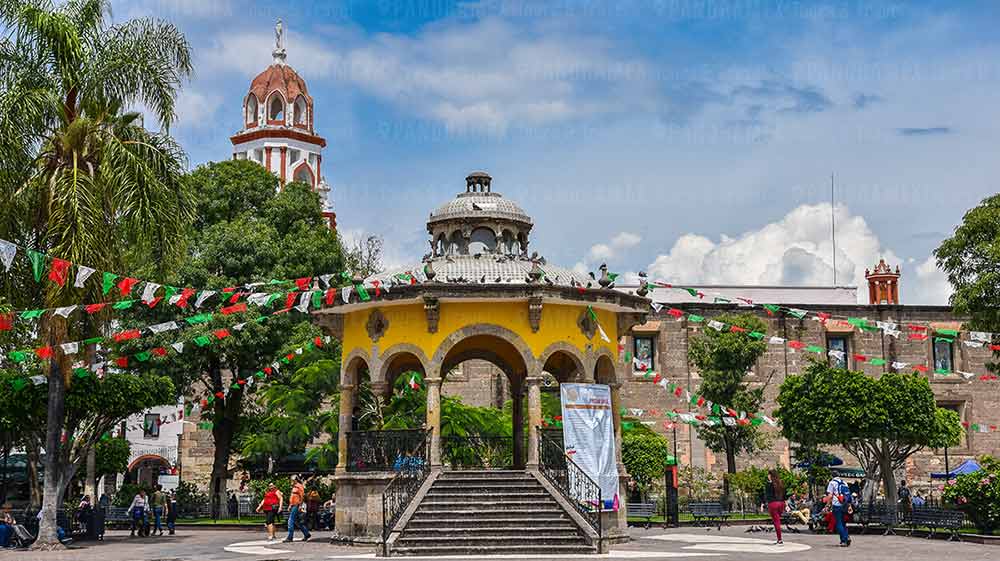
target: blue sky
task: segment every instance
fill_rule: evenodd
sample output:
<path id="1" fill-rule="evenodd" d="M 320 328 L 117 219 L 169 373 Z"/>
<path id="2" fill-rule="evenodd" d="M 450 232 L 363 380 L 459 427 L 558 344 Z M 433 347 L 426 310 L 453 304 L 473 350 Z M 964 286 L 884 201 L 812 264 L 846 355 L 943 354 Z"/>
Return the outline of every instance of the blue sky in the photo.
<path id="1" fill-rule="evenodd" d="M 426 251 L 426 213 L 463 189 L 466 172 L 482 168 L 494 175 L 494 189 L 521 203 L 536 221 L 532 245 L 552 261 L 591 270 L 605 260 L 614 271 L 647 271 L 656 278 L 688 283 L 831 284 L 833 275 L 829 201 L 830 173 L 836 173 L 839 284 L 857 284 L 880 257 L 902 265 L 904 303 L 945 303 L 948 285 L 928 257 L 959 222 L 964 211 L 996 191 L 1000 71 L 996 2 L 740 0 L 734 1 L 468 1 L 234 2 L 229 0 L 115 1 L 114 19 L 151 15 L 172 19 L 186 32 L 195 50 L 196 76 L 183 92 L 174 129 L 194 164 L 230 157 L 229 136 L 240 127 L 240 104 L 252 78 L 270 63 L 275 18 L 282 17 L 288 32 L 288 62 L 306 79 L 315 103 L 315 128 L 328 139 L 323 168 L 344 233 L 372 232 L 385 237 L 390 264 L 416 259 Z"/>

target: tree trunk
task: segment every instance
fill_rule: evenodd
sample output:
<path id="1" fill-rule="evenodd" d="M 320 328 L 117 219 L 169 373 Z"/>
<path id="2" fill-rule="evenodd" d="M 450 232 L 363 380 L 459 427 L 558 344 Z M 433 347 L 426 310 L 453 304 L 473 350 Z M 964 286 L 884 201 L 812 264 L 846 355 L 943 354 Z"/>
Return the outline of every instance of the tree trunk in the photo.
<path id="1" fill-rule="evenodd" d="M 41 460 L 41 454 L 38 446 L 34 444 L 28 444 L 26 447 L 26 459 L 28 475 L 29 493 L 29 509 L 36 510 L 40 508 L 42 499 L 42 491 L 39 471 L 38 466 Z"/>
<path id="2" fill-rule="evenodd" d="M 724 441 L 727 467 L 727 475 L 736 474 L 736 459 L 734 442 L 733 444 L 727 435 L 723 440 Z M 729 505 L 730 495 L 730 479 L 728 476 L 724 478 L 724 489 L 723 491 L 725 504 Z"/>
<path id="3" fill-rule="evenodd" d="M 889 505 L 896 505 L 898 501 L 898 497 L 892 459 L 889 454 L 888 448 L 883 442 L 879 451 L 879 459 L 881 475 L 885 490 L 886 503 Z"/>
<path id="4" fill-rule="evenodd" d="M 52 361 L 48 382 L 48 394 L 45 457 L 45 473 L 42 506 L 42 515 L 39 525 L 38 538 L 32 547 L 37 550 L 60 545 L 57 532 L 57 511 L 61 504 L 62 491 L 60 483 L 62 448 L 61 438 L 65 409 L 65 383 L 62 372 L 56 361 Z"/>
<path id="5" fill-rule="evenodd" d="M 96 503 L 97 498 L 96 463 L 96 446 L 91 446 L 86 458 L 86 470 L 84 490 L 84 495 L 89 496 L 91 499 L 92 503 Z"/>
<path id="6" fill-rule="evenodd" d="M 215 449 L 210 487 L 210 493 L 213 515 L 217 516 L 225 510 L 227 503 L 226 490 L 226 484 L 230 476 L 228 469 L 228 465 L 239 416 L 242 409 L 243 390 L 231 390 L 225 400 L 215 400 L 214 404 L 213 427 L 212 431 Z M 221 369 L 218 364 L 213 364 L 211 373 L 215 392 L 221 391 L 224 386 Z"/>

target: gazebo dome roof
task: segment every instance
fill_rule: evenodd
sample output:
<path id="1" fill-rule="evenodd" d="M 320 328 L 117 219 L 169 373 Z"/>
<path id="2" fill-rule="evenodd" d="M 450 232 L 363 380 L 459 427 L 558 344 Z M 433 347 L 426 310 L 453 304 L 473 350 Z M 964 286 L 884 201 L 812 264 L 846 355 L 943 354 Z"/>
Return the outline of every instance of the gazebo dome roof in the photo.
<path id="1" fill-rule="evenodd" d="M 436 257 L 425 262 L 406 267 L 397 268 L 374 275 L 364 281 L 369 285 L 373 279 L 385 286 L 397 284 L 408 284 L 399 277 L 411 273 L 419 283 L 428 281 L 425 266 L 429 266 L 434 276 L 433 281 L 448 284 L 533 284 L 569 287 L 581 287 L 599 288 L 598 283 L 587 274 L 582 274 L 566 268 L 546 263 L 544 259 L 538 258 L 499 256 L 491 254 L 476 255 L 459 255 L 444 257 Z M 536 276 L 539 269 L 542 274 L 536 282 L 532 278 L 533 270 Z"/>
<path id="2" fill-rule="evenodd" d="M 492 192 L 469 192 L 458 194 L 455 198 L 442 205 L 430 214 L 428 224 L 451 219 L 466 219 L 475 220 L 487 218 L 495 218 L 506 219 L 531 224 L 532 220 L 518 204 L 498 193 Z"/>

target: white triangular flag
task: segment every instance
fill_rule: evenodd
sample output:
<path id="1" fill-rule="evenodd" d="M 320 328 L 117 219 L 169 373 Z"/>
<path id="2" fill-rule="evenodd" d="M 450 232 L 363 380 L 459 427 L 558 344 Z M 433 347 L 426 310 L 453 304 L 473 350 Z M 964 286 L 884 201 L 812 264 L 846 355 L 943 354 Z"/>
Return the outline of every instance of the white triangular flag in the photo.
<path id="1" fill-rule="evenodd" d="M 308 313 L 308 310 L 310 303 L 311 292 L 306 291 L 302 293 L 299 298 L 299 302 L 295 309 L 303 313 Z"/>
<path id="2" fill-rule="evenodd" d="M 301 347 L 295 349 L 295 354 L 302 355 L 303 353 L 303 348 Z"/>
<path id="3" fill-rule="evenodd" d="M 986 343 L 991 342 L 992 338 L 992 333 L 988 332 L 973 331 L 969 333 L 971 340 Z"/>
<path id="4" fill-rule="evenodd" d="M 323 341 L 326 343 L 330 343 L 332 339 L 331 336 L 327 335 L 328 336 L 324 336 Z"/>
<path id="5" fill-rule="evenodd" d="M 664 305 L 656 302 L 651 302 L 651 307 L 654 311 L 654 312 L 658 313 L 662 310 L 663 306 Z"/>
<path id="6" fill-rule="evenodd" d="M 246 326 L 247 322 L 241 322 L 243 323 L 235 324 L 232 328 L 236 331 L 242 331 L 242 329 Z"/>
<path id="7" fill-rule="evenodd" d="M 170 321 L 161 323 L 147 326 L 149 330 L 154 333 L 160 333 L 171 330 L 178 329 L 178 324 L 174 321 Z"/>
<path id="8" fill-rule="evenodd" d="M 974 373 L 961 371 L 956 371 L 957 373 L 967 380 L 972 378 L 976 376 Z"/>
<path id="9" fill-rule="evenodd" d="M 720 332 L 724 330 L 725 328 L 725 324 L 721 322 L 715 320 L 711 320 L 708 322 L 708 326 Z"/>
<path id="10" fill-rule="evenodd" d="M 884 331 L 894 331 L 897 329 L 897 325 L 895 323 L 891 322 L 876 321 L 876 326 L 880 329 Z"/>
<path id="11" fill-rule="evenodd" d="M 982 348 L 985 344 L 984 342 L 972 340 L 965 340 L 961 342 L 967 347 L 974 348 Z"/>
<path id="12" fill-rule="evenodd" d="M 762 420 L 769 425 L 773 427 L 777 425 L 777 422 L 773 419 L 766 415 L 761 415 Z"/>
<path id="13" fill-rule="evenodd" d="M 884 332 L 885 334 L 898 339 L 902 332 L 898 329 L 885 329 Z"/>
<path id="14" fill-rule="evenodd" d="M 838 360 L 842 360 L 845 359 L 846 355 L 845 351 L 835 350 L 832 349 L 828 351 L 828 355 L 837 358 Z"/>
<path id="15" fill-rule="evenodd" d="M 349 303 L 350 296 L 352 288 L 351 286 L 346 286 L 341 289 L 342 298 L 345 304 Z"/>
<path id="16" fill-rule="evenodd" d="M 150 282 L 146 282 L 141 298 L 142 302 L 147 303 L 151 302 L 155 299 L 155 295 L 156 291 L 160 288 L 160 284 Z"/>
<path id="17" fill-rule="evenodd" d="M 910 363 L 900 362 L 892 362 L 891 367 L 895 370 L 899 371 L 905 369 L 908 365 Z"/>
<path id="18" fill-rule="evenodd" d="M 331 274 L 323 274 L 325 275 L 320 275 L 319 278 L 323 284 L 324 287 L 330 287 L 330 279 L 335 275 Z"/>
<path id="19" fill-rule="evenodd" d="M 610 340 L 608 336 L 599 323 L 597 323 L 597 329 L 599 334 L 601 338 L 604 342 L 610 342 Z"/>
<path id="20" fill-rule="evenodd" d="M 204 290 L 199 293 L 195 303 L 195 308 L 200 308 L 203 303 L 209 298 L 217 292 L 209 290 Z"/>
<path id="21" fill-rule="evenodd" d="M 184 346 L 184 342 L 177 342 L 170 345 L 179 353 L 183 353 Z"/>
<path id="22" fill-rule="evenodd" d="M 251 293 L 247 298 L 247 302 L 254 305 L 261 306 L 265 305 L 270 296 L 270 293 Z"/>
<path id="23" fill-rule="evenodd" d="M 736 421 L 734 418 L 726 416 L 728 417 L 722 417 L 722 422 L 727 426 L 736 426 Z"/>
<path id="24" fill-rule="evenodd" d="M 77 274 L 75 280 L 74 286 L 77 288 L 84 288 L 84 284 L 89 277 L 95 272 L 95 269 L 81 265 L 77 265 Z"/>
<path id="25" fill-rule="evenodd" d="M 79 348 L 79 342 L 71 342 L 69 343 L 65 343 L 60 345 L 62 350 L 65 355 L 72 355 L 77 353 Z"/>
<path id="26" fill-rule="evenodd" d="M 770 345 L 771 344 L 780 345 L 785 343 L 785 339 L 784 339 L 780 337 L 772 336 L 769 340 Z"/>
<path id="27" fill-rule="evenodd" d="M 176 305 L 180 300 L 182 298 L 182 294 L 178 293 L 179 294 L 175 294 L 168 299 L 168 304 L 171 305 Z"/>
<path id="28" fill-rule="evenodd" d="M 14 258 L 17 252 L 17 246 L 5 240 L 0 240 L 0 262 L 2 262 L 6 271 L 10 270 Z"/>
<path id="29" fill-rule="evenodd" d="M 46 376 L 42 375 L 37 375 L 29 378 L 33 384 L 34 385 L 39 385 L 45 383 L 47 383 L 47 379 Z"/>
<path id="30" fill-rule="evenodd" d="M 64 318 L 67 318 L 77 307 L 75 304 L 70 306 L 61 307 L 54 309 L 54 314 Z"/>

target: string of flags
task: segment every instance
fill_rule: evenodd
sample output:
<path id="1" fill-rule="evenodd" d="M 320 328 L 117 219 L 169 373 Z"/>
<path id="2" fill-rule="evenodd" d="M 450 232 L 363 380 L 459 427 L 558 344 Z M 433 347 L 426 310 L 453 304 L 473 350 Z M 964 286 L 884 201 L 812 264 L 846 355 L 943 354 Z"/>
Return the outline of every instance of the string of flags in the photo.
<path id="1" fill-rule="evenodd" d="M 828 356 L 842 362 L 851 357 L 859 365 L 885 366 L 898 372 L 910 369 L 924 373 L 933 372 L 939 375 L 958 375 L 967 380 L 971 380 L 977 377 L 976 373 L 938 368 L 933 368 L 926 363 L 915 363 L 899 361 L 887 361 L 885 358 L 857 353 L 850 353 L 836 349 L 829 349 L 819 345 L 813 345 L 797 340 L 774 336 L 763 332 L 751 330 L 674 308 L 669 308 L 665 313 L 679 321 L 685 320 L 694 324 L 703 324 L 708 328 L 721 332 L 741 333 L 750 338 L 762 341 L 766 340 L 767 344 L 786 346 L 792 350 L 815 354 L 819 356 Z M 937 329 L 934 340 L 941 340 L 953 343 L 959 335 L 958 330 Z M 880 329 L 881 327 L 869 324 L 867 320 L 852 317 L 848 324 L 869 329 Z M 633 369 L 638 372 L 650 370 L 652 366 L 633 356 Z M 985 374 L 977 376 L 982 381 L 997 380 L 997 375 Z M 989 344 L 991 350 L 1000 351 L 1000 345 Z M 654 310 L 659 312 L 664 306 L 654 304 Z M 910 325 L 918 331 L 927 327 Z M 625 352 L 625 362 L 629 361 L 630 353 Z M 979 342 L 964 339 L 963 344 Z M 928 335 L 924 332 L 922 340 L 926 340 Z M 984 334 L 975 335 L 982 338 Z M 887 322 L 875 322 L 881 324 Z"/>
<path id="2" fill-rule="evenodd" d="M 925 341 L 930 339 L 951 342 L 960 338 L 960 330 L 945 329 L 932 327 L 931 322 L 912 322 L 872 321 L 867 319 L 806 310 L 773 304 L 759 303 L 748 297 L 730 296 L 715 292 L 707 293 L 695 288 L 673 285 L 669 283 L 656 281 L 646 284 L 647 289 L 664 288 L 687 292 L 689 295 L 703 300 L 711 296 L 713 303 L 736 303 L 753 308 L 763 309 L 768 315 L 786 314 L 797 319 L 808 318 L 826 325 L 832 324 L 838 327 L 847 327 L 864 331 L 882 331 L 884 334 L 898 339 L 905 335 L 908 340 Z M 995 351 L 1000 351 L 1000 345 L 991 344 L 999 334 L 980 331 L 967 331 L 969 338 L 962 341 L 965 346 L 975 348 L 989 347 Z M 666 306 L 660 303 L 654 302 L 650 304 L 656 313 Z"/>

